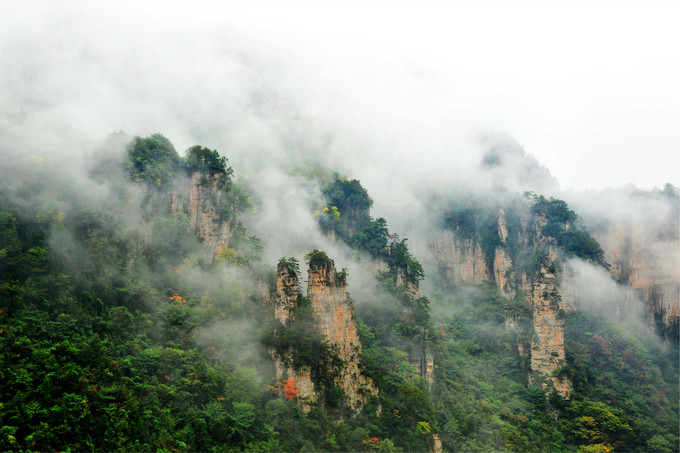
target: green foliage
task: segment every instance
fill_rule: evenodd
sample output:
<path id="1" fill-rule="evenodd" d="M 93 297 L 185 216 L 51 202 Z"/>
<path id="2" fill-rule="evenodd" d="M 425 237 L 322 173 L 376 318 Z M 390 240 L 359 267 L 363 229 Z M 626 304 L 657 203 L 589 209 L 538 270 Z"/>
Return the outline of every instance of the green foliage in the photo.
<path id="1" fill-rule="evenodd" d="M 325 252 L 315 249 L 313 251 L 305 255 L 305 260 L 311 268 L 329 267 L 334 263 L 328 256 Z"/>
<path id="2" fill-rule="evenodd" d="M 392 243 L 390 253 L 388 260 L 388 264 L 390 268 L 395 274 L 402 273 L 406 281 L 414 284 L 423 279 L 424 277 L 424 271 L 420 263 L 410 253 L 406 244 L 407 239 L 393 241 Z"/>
<path id="3" fill-rule="evenodd" d="M 567 366 L 561 371 L 573 380 L 575 391 L 584 397 L 584 402 L 574 407 L 571 429 L 573 433 L 572 440 L 583 445 L 590 443 L 602 443 L 618 450 L 646 450 L 648 442 L 655 436 L 678 436 L 677 419 L 679 404 L 676 396 L 678 377 L 678 349 L 664 350 L 657 344 L 657 340 L 643 335 L 635 336 L 597 315 L 576 312 L 566 314 L 565 334 Z M 591 417 L 595 421 L 581 420 L 578 425 L 579 417 Z"/>
<path id="4" fill-rule="evenodd" d="M 40 183 L 25 183 L 8 196 L 7 185 L 0 185 L 0 448 L 4 451 L 431 451 L 433 432 L 439 435 L 447 451 L 674 451 L 678 444 L 678 344 L 665 345 L 589 313 L 560 313 L 565 322 L 566 363 L 556 374 L 572 379 L 574 390 L 569 401 L 526 385 L 528 356 L 517 350 L 529 351 L 531 307 L 520 293 L 513 301 L 500 296 L 494 283 L 463 288 L 434 279 L 427 297 L 409 297 L 396 291 L 397 272 L 414 284 L 424 277 L 421 266 L 398 237 L 388 246 L 386 221 L 368 216 L 371 200 L 357 182 L 344 181 L 333 194 L 347 198 L 347 205 L 336 204 L 340 216 L 328 215 L 329 227 L 354 248 L 389 261 L 391 272 L 381 277 L 383 285 L 364 295 L 356 313 L 363 350 L 361 370 L 372 378 L 381 392 L 354 418 L 341 410 L 342 395 L 333 384 L 341 362 L 336 351 L 319 331 L 308 300 L 300 298 L 289 323 L 266 326 L 259 285 L 268 271 L 254 265 L 262 245 L 242 228 L 224 256 L 248 268 L 248 272 L 201 260 L 206 248 L 188 230 L 188 217 L 170 212 L 150 196 L 143 219 L 125 217 L 131 206 L 124 189 L 97 208 L 86 207 L 65 196 L 51 196 Z M 271 346 L 296 369 L 309 369 L 326 406 L 305 412 L 298 406 L 267 391 L 273 370 L 258 364 L 268 363 Z M 178 167 L 170 143 L 159 135 L 133 142 L 128 170 L 135 180 L 165 185 Z M 569 253 L 598 258 L 572 214 L 564 202 L 540 201 L 550 235 L 576 228 L 562 243 Z M 560 269 L 538 249 L 527 253 L 511 238 L 520 221 L 507 209 L 508 240 L 503 244 L 515 259 Z M 213 200 L 221 217 L 237 220 L 248 200 L 234 184 Z M 492 227 L 484 230 L 484 215 L 460 215 L 454 223 L 461 235 L 473 227 L 487 249 L 498 246 Z M 428 353 L 433 354 L 435 379 L 431 385 L 419 373 Z M 306 259 L 319 265 L 329 264 L 327 254 L 316 250 Z M 285 257 L 278 263 L 298 275 L 299 262 Z M 379 403 L 383 415 L 374 416 Z"/>
<path id="5" fill-rule="evenodd" d="M 570 416 L 566 423 L 569 431 L 569 435 L 577 445 L 582 447 L 591 448 L 596 445 L 605 445 L 608 450 L 625 448 L 629 441 L 628 437 L 632 434 L 632 430 L 622 419 L 624 415 L 623 411 L 612 408 L 605 403 L 584 398 L 584 399 L 573 403 L 570 407 Z"/>
<path id="6" fill-rule="evenodd" d="M 350 217 L 357 217 L 363 213 L 367 213 L 373 204 L 373 200 L 369 196 L 367 190 L 362 186 L 358 180 L 347 180 L 336 176 L 335 180 L 324 190 L 331 206 L 336 206 L 340 212 L 345 213 Z"/>
<path id="7" fill-rule="evenodd" d="M 279 268 L 285 268 L 288 273 L 297 277 L 300 275 L 299 261 L 294 257 L 287 258 L 282 256 L 278 263 Z"/>
<path id="8" fill-rule="evenodd" d="M 326 198 L 327 205 L 332 207 L 321 207 L 317 212 L 322 229 L 327 232 L 332 231 L 337 237 L 345 242 L 351 247 L 368 253 L 375 258 L 386 258 L 388 251 L 388 235 L 387 224 L 384 218 L 373 219 L 370 215 L 370 209 L 373 203 L 365 188 L 363 188 L 358 180 L 346 180 L 336 175 L 334 181 L 326 186 L 323 192 Z"/>
<path id="9" fill-rule="evenodd" d="M 146 138 L 135 136 L 128 147 L 128 157 L 130 162 L 127 166 L 128 171 L 132 179 L 136 181 L 145 181 L 149 183 L 161 185 L 165 184 L 171 180 L 180 168 L 180 158 L 171 142 L 167 138 L 160 134 L 154 134 Z"/>
<path id="10" fill-rule="evenodd" d="M 219 155 L 218 151 L 203 147 L 198 144 L 187 149 L 184 163 L 184 167 L 187 171 L 192 172 L 198 171 L 202 172 L 206 172 L 211 175 L 218 174 L 225 174 L 228 178 L 232 176 L 233 172 L 232 168 L 227 166 L 227 159 Z"/>
<path id="11" fill-rule="evenodd" d="M 605 265 L 604 253 L 599 244 L 579 223 L 576 215 L 568 206 L 566 202 L 551 197 L 549 200 L 542 196 L 533 196 L 532 211 L 536 214 L 545 217 L 548 221 L 541 229 L 542 235 L 554 238 L 558 245 L 564 248 L 568 255 L 590 260 L 599 264 Z"/>
<path id="12" fill-rule="evenodd" d="M 430 398 L 426 382 L 418 374 L 415 368 L 408 362 L 407 353 L 391 346 L 395 343 L 395 337 L 399 336 L 397 318 L 376 313 L 376 318 L 382 321 L 374 325 L 370 318 L 371 326 L 363 324 L 359 327 L 364 349 L 364 362 L 366 374 L 372 377 L 380 388 L 380 401 L 383 416 L 371 422 L 375 427 L 375 435 L 381 439 L 387 437 L 407 451 L 424 451 L 431 449 L 432 437 L 422 435 L 427 426 L 432 430 L 435 425 L 435 417 L 433 403 Z"/>
<path id="13" fill-rule="evenodd" d="M 328 342 L 319 330 L 317 321 L 314 317 L 309 299 L 298 295 L 298 300 L 284 326 L 279 322 L 275 322 L 273 327 L 265 332 L 263 338 L 266 345 L 275 351 L 277 356 L 283 358 L 285 366 L 298 370 L 309 370 L 313 382 L 318 391 L 323 395 L 325 404 L 330 408 L 339 408 L 342 403 L 342 397 L 335 385 L 335 379 L 343 364 L 337 353 L 336 347 Z"/>
<path id="14" fill-rule="evenodd" d="M 492 209 L 482 207 L 481 203 L 473 199 L 468 203 L 462 206 L 451 208 L 445 211 L 442 217 L 442 226 L 452 231 L 461 237 L 478 242 L 481 249 L 484 254 L 486 264 L 489 269 L 493 268 L 493 263 L 496 249 L 503 245 L 498 230 L 498 208 Z M 516 231 L 519 220 L 510 218 L 509 227 Z"/>
<path id="15" fill-rule="evenodd" d="M 533 203 L 532 208 L 533 212 L 539 215 L 546 217 L 550 222 L 554 222 L 560 224 L 564 224 L 576 221 L 577 217 L 575 213 L 570 209 L 565 201 L 553 198 L 547 199 L 541 195 L 533 195 L 532 198 Z"/>
<path id="16" fill-rule="evenodd" d="M 455 232 L 463 237 L 470 238 L 474 237 L 477 230 L 478 219 L 477 218 L 478 209 L 471 207 L 461 207 L 463 208 L 450 209 L 445 212 L 442 218 L 443 225 Z"/>

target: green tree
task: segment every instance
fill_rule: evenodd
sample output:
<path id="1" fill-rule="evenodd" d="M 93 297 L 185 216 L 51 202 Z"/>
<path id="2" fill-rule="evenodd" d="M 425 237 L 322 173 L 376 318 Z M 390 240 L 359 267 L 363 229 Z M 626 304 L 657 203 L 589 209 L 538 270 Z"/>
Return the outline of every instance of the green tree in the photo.
<path id="1" fill-rule="evenodd" d="M 185 168 L 190 172 L 199 171 L 208 171 L 211 175 L 218 174 L 224 174 L 228 177 L 232 176 L 233 172 L 232 168 L 227 166 L 227 161 L 226 157 L 222 157 L 217 151 L 198 145 L 190 147 L 186 152 L 186 155 L 184 163 Z"/>
<path id="2" fill-rule="evenodd" d="M 178 172 L 180 165 L 180 158 L 173 145 L 167 138 L 162 135 L 157 133 L 145 138 L 135 136 L 128 147 L 128 156 L 129 162 L 126 166 L 132 179 L 136 181 L 144 181 L 159 185 L 166 184 Z"/>

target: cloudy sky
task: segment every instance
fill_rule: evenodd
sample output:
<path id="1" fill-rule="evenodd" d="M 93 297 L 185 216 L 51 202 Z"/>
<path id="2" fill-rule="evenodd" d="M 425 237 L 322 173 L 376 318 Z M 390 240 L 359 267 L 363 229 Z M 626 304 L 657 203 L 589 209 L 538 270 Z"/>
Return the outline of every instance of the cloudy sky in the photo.
<path id="1" fill-rule="evenodd" d="M 632 183 L 642 188 L 680 183 L 680 32 L 680 2 L 575 1 L 341 2 L 189 2 L 169 1 L 61 2 L 4 0 L 0 26 L 0 135 L 19 134 L 17 122 L 30 122 L 31 139 L 2 142 L 49 152 L 121 129 L 133 135 L 163 132 L 182 150 L 198 141 L 212 147 L 261 148 L 283 152 L 279 141 L 291 140 L 303 147 L 326 149 L 331 153 L 360 160 L 363 152 L 380 165 L 392 157 L 391 166 L 425 164 L 441 168 L 463 166 L 474 137 L 485 130 L 507 133 L 551 170 L 563 189 L 595 189 Z M 247 165 L 244 154 L 230 161 Z"/>

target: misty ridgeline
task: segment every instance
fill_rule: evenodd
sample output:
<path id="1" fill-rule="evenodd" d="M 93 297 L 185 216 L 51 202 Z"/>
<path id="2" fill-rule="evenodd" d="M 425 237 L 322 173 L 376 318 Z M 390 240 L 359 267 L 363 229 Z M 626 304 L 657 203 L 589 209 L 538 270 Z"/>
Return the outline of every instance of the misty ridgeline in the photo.
<path id="1" fill-rule="evenodd" d="M 358 180 L 312 162 L 263 170 L 243 179 L 220 152 L 197 145 L 180 155 L 163 134 L 143 138 L 114 133 L 82 161 L 65 164 L 39 155 L 16 154 L 5 162 L 0 183 L 0 447 L 4 450 L 138 451 L 678 451 L 678 189 L 669 184 L 662 190 L 613 189 L 593 197 L 571 193 L 570 204 L 554 197 L 556 183 L 548 171 L 508 139 L 487 137 L 478 175 L 497 183 L 481 189 L 463 185 L 424 185 L 407 197 L 386 200 L 395 219 L 372 217 L 373 199 Z M 388 220 L 403 226 L 404 231 L 390 231 Z"/>

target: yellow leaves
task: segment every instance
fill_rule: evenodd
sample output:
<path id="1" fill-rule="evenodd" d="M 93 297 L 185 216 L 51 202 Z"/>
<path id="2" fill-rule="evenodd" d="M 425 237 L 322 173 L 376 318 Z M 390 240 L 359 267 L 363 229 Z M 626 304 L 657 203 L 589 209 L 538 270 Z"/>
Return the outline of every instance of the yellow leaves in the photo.
<path id="1" fill-rule="evenodd" d="M 423 421 L 421 421 L 416 423 L 416 432 L 423 435 L 429 435 L 431 432 L 431 426 L 429 422 Z"/>
<path id="2" fill-rule="evenodd" d="M 579 446 L 578 452 L 583 453 L 609 453 L 613 451 L 613 447 L 607 444 L 599 443 L 601 444 L 595 444 L 585 445 Z"/>
<path id="3" fill-rule="evenodd" d="M 160 186 L 162 182 L 162 179 L 161 178 L 157 178 L 157 180 L 156 181 L 158 186 Z"/>
<path id="4" fill-rule="evenodd" d="M 216 259 L 221 262 L 236 263 L 238 259 L 238 253 L 235 249 L 226 247 L 222 247 L 217 251 Z"/>
<path id="5" fill-rule="evenodd" d="M 340 213 L 337 207 L 338 206 L 333 206 L 330 208 L 326 206 L 320 205 L 319 205 L 317 209 L 314 213 L 314 216 L 319 217 L 323 215 L 329 215 L 337 219 L 340 217 Z"/>

